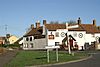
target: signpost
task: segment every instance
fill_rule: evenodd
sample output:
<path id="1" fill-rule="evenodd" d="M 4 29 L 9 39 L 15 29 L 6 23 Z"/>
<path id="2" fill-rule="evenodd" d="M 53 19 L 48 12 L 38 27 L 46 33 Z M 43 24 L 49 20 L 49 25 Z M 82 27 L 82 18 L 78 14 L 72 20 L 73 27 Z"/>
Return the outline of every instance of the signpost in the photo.
<path id="1" fill-rule="evenodd" d="M 59 46 L 48 46 L 44 47 L 47 49 L 47 62 L 49 63 L 50 62 L 50 58 L 49 53 L 50 49 L 56 49 L 56 60 L 58 63 L 58 49 L 61 47 Z"/>

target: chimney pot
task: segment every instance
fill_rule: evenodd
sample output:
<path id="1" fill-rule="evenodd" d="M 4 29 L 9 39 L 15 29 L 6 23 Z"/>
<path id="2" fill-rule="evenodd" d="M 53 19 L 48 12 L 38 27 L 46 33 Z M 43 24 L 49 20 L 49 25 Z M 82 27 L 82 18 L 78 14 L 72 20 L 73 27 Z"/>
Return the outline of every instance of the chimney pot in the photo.
<path id="1" fill-rule="evenodd" d="M 34 24 L 31 24 L 31 29 L 34 28 Z"/>
<path id="2" fill-rule="evenodd" d="M 37 21 L 36 24 L 36 28 L 39 28 L 40 26 L 40 21 Z"/>
<path id="3" fill-rule="evenodd" d="M 47 24 L 46 23 L 46 20 L 43 20 L 43 25 Z"/>
<path id="4" fill-rule="evenodd" d="M 93 23 L 93 25 L 96 26 L 96 20 L 94 18 Z"/>
<path id="5" fill-rule="evenodd" d="M 80 23 L 81 25 L 81 21 L 80 16 L 77 21 L 79 25 Z"/>

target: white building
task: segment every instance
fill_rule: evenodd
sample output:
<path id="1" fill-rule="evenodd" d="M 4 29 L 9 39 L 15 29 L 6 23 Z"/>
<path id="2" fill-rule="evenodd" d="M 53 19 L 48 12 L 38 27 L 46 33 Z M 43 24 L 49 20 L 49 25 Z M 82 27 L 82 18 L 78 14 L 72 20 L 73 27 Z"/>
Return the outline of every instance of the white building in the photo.
<path id="1" fill-rule="evenodd" d="M 70 25 L 66 23 L 67 24 L 47 24 L 46 20 L 43 20 L 43 26 L 41 26 L 39 22 L 36 23 L 36 27 L 35 29 L 34 25 L 30 27 L 32 28 L 24 35 L 23 40 L 23 49 L 44 49 L 46 45 L 47 46 L 53 46 L 60 45 L 60 46 L 64 44 L 67 47 L 68 46 L 67 41 L 68 39 L 68 42 L 72 45 L 70 46 L 74 48 L 75 46 L 76 45 L 77 45 L 79 50 L 87 48 L 85 47 L 89 45 L 90 45 L 96 42 L 100 43 L 100 32 L 96 27 L 96 22 L 97 21 L 93 20 L 93 24 L 83 24 L 82 25 L 81 20 L 80 18 L 76 21 L 79 23 L 72 25 Z M 66 34 L 68 35 L 65 35 Z"/>

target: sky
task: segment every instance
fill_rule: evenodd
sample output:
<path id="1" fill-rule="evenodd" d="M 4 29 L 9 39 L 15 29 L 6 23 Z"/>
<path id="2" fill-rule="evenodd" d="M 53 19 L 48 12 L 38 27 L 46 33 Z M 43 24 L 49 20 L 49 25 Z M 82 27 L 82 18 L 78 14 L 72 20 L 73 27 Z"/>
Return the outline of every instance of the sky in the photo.
<path id="1" fill-rule="evenodd" d="M 38 20 L 43 24 L 42 22 L 44 19 L 48 21 L 46 22 L 55 21 L 64 22 L 72 20 L 75 20 L 75 22 L 78 18 L 79 16 L 81 19 L 83 24 L 84 23 L 91 24 L 93 19 L 96 19 L 96 23 L 99 27 L 100 25 L 100 0 L 0 0 L 0 36 L 5 36 L 6 32 L 7 33 L 18 36 L 19 37 L 23 36 L 28 28 L 29 28 L 31 24 L 34 24 L 34 26 L 37 20 L 38 22 Z"/>

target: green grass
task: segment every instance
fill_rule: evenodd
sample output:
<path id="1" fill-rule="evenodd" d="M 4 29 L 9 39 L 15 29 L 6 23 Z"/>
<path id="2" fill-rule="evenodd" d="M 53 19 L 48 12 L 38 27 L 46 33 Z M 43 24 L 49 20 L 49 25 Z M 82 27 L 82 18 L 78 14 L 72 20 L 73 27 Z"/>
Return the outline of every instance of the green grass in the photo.
<path id="1" fill-rule="evenodd" d="M 22 51 L 18 52 L 18 53 L 15 58 L 11 60 L 8 64 L 5 65 L 5 67 L 21 67 L 35 65 L 39 65 L 48 64 L 47 62 L 47 60 L 46 51 Z M 75 53 L 75 55 L 74 56 L 70 55 L 69 54 L 65 52 L 59 51 L 59 56 L 58 54 L 59 58 L 59 62 L 58 63 L 61 62 L 65 62 L 73 60 L 75 60 L 89 56 L 87 54 L 83 52 L 81 53 Z M 50 54 L 50 63 L 49 64 L 56 63 L 57 63 L 56 61 L 56 56 L 55 51 L 51 51 Z"/>

